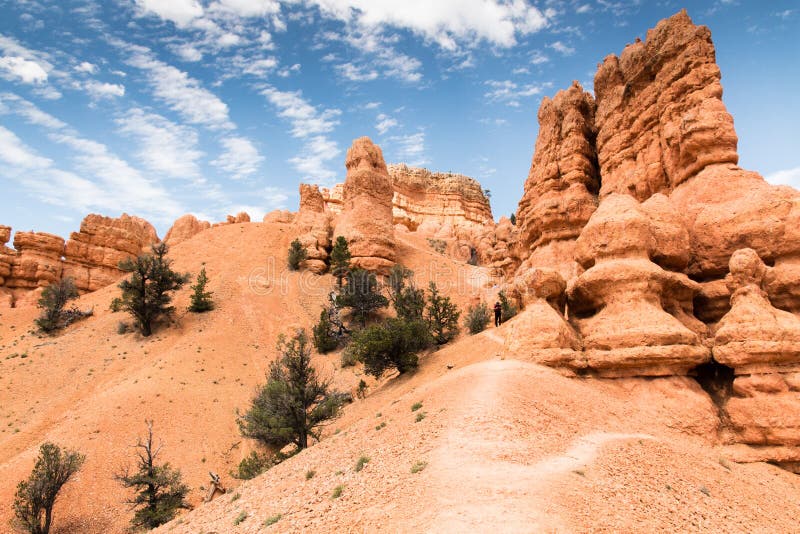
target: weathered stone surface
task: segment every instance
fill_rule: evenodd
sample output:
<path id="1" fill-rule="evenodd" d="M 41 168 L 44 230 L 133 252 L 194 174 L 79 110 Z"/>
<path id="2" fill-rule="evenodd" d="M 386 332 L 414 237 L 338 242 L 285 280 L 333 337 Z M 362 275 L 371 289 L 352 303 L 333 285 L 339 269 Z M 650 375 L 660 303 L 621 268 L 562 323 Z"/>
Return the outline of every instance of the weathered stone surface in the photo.
<path id="1" fill-rule="evenodd" d="M 94 291 L 115 281 L 123 274 L 118 268 L 119 262 L 147 251 L 151 244 L 159 241 L 154 227 L 143 219 L 125 214 L 118 218 L 114 218 L 91 214 L 83 219 L 79 232 L 73 232 L 66 244 L 63 276 L 73 278 L 80 291 Z"/>
<path id="2" fill-rule="evenodd" d="M 538 113 L 539 131 L 532 163 L 517 212 L 517 223 L 520 229 L 520 244 L 525 257 L 555 241 L 574 241 L 597 207 L 597 192 L 599 188 L 599 177 L 595 147 L 596 130 L 594 125 L 595 105 L 594 99 L 576 81 L 569 89 L 558 92 L 553 99 L 544 98 Z M 557 268 L 564 274 L 574 271 L 572 246 L 552 246 L 546 254 L 539 253 L 533 261 L 535 265 Z"/>
<path id="3" fill-rule="evenodd" d="M 660 22 L 647 33 L 646 39 L 627 46 L 619 57 L 610 54 L 600 66 L 595 78 L 597 137 L 597 150 L 602 179 L 601 195 L 627 193 L 642 201 L 655 193 L 670 191 L 709 165 L 738 162 L 736 148 L 737 140 L 732 118 L 722 102 L 722 87 L 710 31 L 707 27 L 694 25 L 685 10 Z"/>
<path id="4" fill-rule="evenodd" d="M 12 227 L 0 225 L 0 287 L 5 283 L 5 278 L 11 273 L 11 264 L 14 251 L 5 245 L 9 241 L 11 233 Z"/>
<path id="5" fill-rule="evenodd" d="M 294 220 L 294 215 L 291 211 L 287 210 L 275 210 L 268 213 L 263 217 L 263 222 L 268 223 L 290 223 Z"/>
<path id="6" fill-rule="evenodd" d="M 9 288 L 25 288 L 30 289 L 46 286 L 60 278 L 62 273 L 62 257 L 64 253 L 64 239 L 52 234 L 41 232 L 18 232 L 14 236 L 13 244 L 16 253 L 10 257 L 10 273 L 6 276 L 5 285 Z"/>
<path id="7" fill-rule="evenodd" d="M 331 237 L 332 233 L 331 214 L 325 211 L 324 199 L 317 185 L 301 184 L 299 189 L 300 195 L 300 204 L 298 214 L 293 218 L 294 225 L 299 233 L 298 238 L 306 249 L 308 256 L 304 263 L 305 268 L 317 274 L 325 273 L 328 251 L 331 246 Z"/>
<path id="8" fill-rule="evenodd" d="M 700 343 L 704 327 L 692 314 L 693 295 L 699 290 L 698 284 L 680 273 L 666 270 L 654 261 L 659 260 L 668 267 L 676 262 L 671 254 L 686 237 L 686 233 L 679 230 L 680 222 L 674 218 L 669 220 L 666 213 L 658 212 L 658 217 L 650 216 L 646 207 L 640 205 L 631 196 L 611 194 L 603 201 L 578 238 L 576 259 L 588 270 L 570 282 L 568 291 L 570 316 L 583 338 L 587 367 L 605 376 L 649 376 L 686 374 L 691 368 L 709 359 L 709 350 Z"/>
<path id="9" fill-rule="evenodd" d="M 347 175 L 344 186 L 343 209 L 336 224 L 334 236 L 344 236 L 348 241 L 354 266 L 384 273 L 388 273 L 395 260 L 395 251 L 392 200 L 393 195 L 392 182 L 387 170 L 380 148 L 366 136 L 355 140 L 347 153 L 346 161 Z"/>
<path id="10" fill-rule="evenodd" d="M 186 214 L 176 220 L 168 231 L 163 242 L 171 246 L 187 240 L 193 237 L 199 233 L 211 227 L 211 224 L 207 221 L 201 221 L 191 214 Z"/>

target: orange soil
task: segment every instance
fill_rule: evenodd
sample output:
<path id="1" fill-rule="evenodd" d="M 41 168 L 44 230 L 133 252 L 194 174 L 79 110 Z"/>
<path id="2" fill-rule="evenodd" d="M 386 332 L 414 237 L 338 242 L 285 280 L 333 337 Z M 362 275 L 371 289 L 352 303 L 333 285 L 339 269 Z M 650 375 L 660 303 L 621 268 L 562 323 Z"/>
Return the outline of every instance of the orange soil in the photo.
<path id="1" fill-rule="evenodd" d="M 145 430 L 144 419 L 154 419 L 157 437 L 164 442 L 163 459 L 182 469 L 197 509 L 160 529 L 164 532 L 261 532 L 266 519 L 281 514 L 272 531 L 462 531 L 705 530 L 739 532 L 795 530 L 800 506 L 800 478 L 766 464 L 737 465 L 726 461 L 716 439 L 716 410 L 708 398 L 691 379 L 579 380 L 528 362 L 501 359 L 506 326 L 462 339 L 424 358 L 417 373 L 370 383 L 368 398 L 356 401 L 329 427 L 322 441 L 259 477 L 239 485 L 226 474 L 252 447 L 239 436 L 235 423 L 235 408 L 244 408 L 271 358 L 277 334 L 314 323 L 333 279 L 298 273 L 282 276 L 285 249 L 294 236 L 290 225 L 254 223 L 216 227 L 172 249 L 176 269 L 197 272 L 204 259 L 218 308 L 205 316 L 178 312 L 175 326 L 158 330 L 151 339 L 115 332 L 122 315 L 106 311 L 118 289 L 111 287 L 80 298 L 80 308 L 95 306 L 95 316 L 50 339 L 28 334 L 36 309 L 4 310 L 0 316 L 0 525 L 6 525 L 16 483 L 30 471 L 39 444 L 46 439 L 86 452 L 88 461 L 56 506 L 54 532 L 123 532 L 131 513 L 122 504 L 126 494 L 112 478 L 132 457 L 130 447 Z M 432 277 L 462 305 L 487 293 L 484 271 L 433 253 L 422 238 L 400 236 L 399 259 L 418 273 L 421 285 Z M 351 389 L 361 378 L 358 369 L 339 369 L 338 355 L 316 357 L 315 363 L 343 389 Z M 200 504 L 209 469 L 219 472 L 231 491 L 208 504 Z M 188 288 L 175 300 L 179 310 L 186 308 Z M 363 454 L 371 459 L 359 473 L 353 467 Z M 422 472 L 410 473 L 416 462 L 428 462 Z M 267 259 L 280 251 L 271 275 Z M 330 498 L 338 485 L 343 486 L 341 498 Z M 243 511 L 248 516 L 234 526 Z"/>

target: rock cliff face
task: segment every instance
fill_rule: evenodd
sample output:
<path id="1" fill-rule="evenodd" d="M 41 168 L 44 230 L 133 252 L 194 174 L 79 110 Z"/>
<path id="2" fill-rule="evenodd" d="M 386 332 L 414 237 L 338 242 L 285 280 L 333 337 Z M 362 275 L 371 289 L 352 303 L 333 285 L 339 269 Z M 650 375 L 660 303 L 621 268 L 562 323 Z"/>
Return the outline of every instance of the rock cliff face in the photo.
<path id="1" fill-rule="evenodd" d="M 530 352 L 543 362 L 575 372 L 617 377 L 699 374 L 701 382 L 712 368 L 716 400 L 727 417 L 726 442 L 738 447 L 737 457 L 752 460 L 772 460 L 800 466 L 800 229 L 800 191 L 768 185 L 760 175 L 737 167 L 736 138 L 732 119 L 722 103 L 721 77 L 708 27 L 695 26 L 684 10 L 648 31 L 646 40 L 629 45 L 620 56 L 607 56 L 595 76 L 595 102 L 576 85 L 543 102 L 539 113 L 540 135 L 518 214 L 521 262 L 514 285 L 541 266 L 558 269 L 567 281 L 567 317 L 579 341 L 575 344 L 555 319 L 540 319 L 549 325 L 536 341 L 517 341 L 512 352 Z M 543 344 L 555 350 L 550 356 L 540 356 Z M 542 318 L 540 301 L 530 303 Z M 729 370 L 732 383 L 724 383 Z"/>
<path id="2" fill-rule="evenodd" d="M 202 231 L 212 227 L 208 221 L 200 221 L 194 215 L 186 214 L 175 221 L 172 226 L 168 231 L 163 242 L 171 246 L 187 240 L 193 237 Z"/>
<path id="3" fill-rule="evenodd" d="M 294 226 L 300 234 L 298 238 L 305 247 L 307 252 L 307 258 L 303 264 L 307 269 L 318 274 L 325 272 L 328 256 L 328 252 L 331 246 L 332 226 L 332 215 L 325 211 L 325 205 L 323 197 L 317 185 L 301 184 L 299 189 L 300 197 L 300 204 L 298 213 L 293 219 Z"/>
<path id="4" fill-rule="evenodd" d="M 594 122 L 596 104 L 591 95 L 583 91 L 576 81 L 569 89 L 558 92 L 553 99 L 544 98 L 538 113 L 539 131 L 532 163 L 517 212 L 517 218 L 521 239 L 520 246 L 529 259 L 528 264 L 556 268 L 567 278 L 577 274 L 574 261 L 574 242 L 596 208 L 599 185 L 599 175 L 595 150 L 596 128 Z"/>
<path id="5" fill-rule="evenodd" d="M 387 274 L 395 261 L 394 228 L 392 210 L 392 200 L 393 194 L 391 178 L 388 173 L 381 149 L 365 136 L 355 140 L 347 153 L 346 164 L 347 174 L 343 189 L 342 211 L 337 221 L 334 235 L 343 236 L 348 240 L 353 266 Z"/>
<path id="6" fill-rule="evenodd" d="M 139 254 L 158 239 L 154 228 L 145 220 L 124 214 L 119 218 L 112 218 L 91 214 L 82 221 L 80 231 L 72 233 L 68 242 L 58 236 L 40 232 L 17 232 L 14 236 L 14 251 L 4 246 L 0 250 L 0 286 L 6 288 L 6 293 L 24 301 L 25 294 L 34 289 L 46 286 L 62 278 L 71 277 L 80 291 L 94 291 L 115 281 L 123 274 L 117 267 L 119 261 Z M 0 241 L 4 236 L 7 243 L 10 227 L 1 227 Z"/>

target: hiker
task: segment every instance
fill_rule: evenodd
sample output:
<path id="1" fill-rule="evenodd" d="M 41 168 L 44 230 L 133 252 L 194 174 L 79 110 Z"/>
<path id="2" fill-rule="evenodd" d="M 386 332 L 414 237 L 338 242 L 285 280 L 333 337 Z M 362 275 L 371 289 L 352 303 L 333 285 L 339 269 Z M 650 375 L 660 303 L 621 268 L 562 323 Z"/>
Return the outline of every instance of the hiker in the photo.
<path id="1" fill-rule="evenodd" d="M 502 310 L 501 305 L 499 301 L 497 301 L 493 308 L 494 310 L 494 319 L 495 327 L 499 327 L 501 323 L 501 312 Z"/>

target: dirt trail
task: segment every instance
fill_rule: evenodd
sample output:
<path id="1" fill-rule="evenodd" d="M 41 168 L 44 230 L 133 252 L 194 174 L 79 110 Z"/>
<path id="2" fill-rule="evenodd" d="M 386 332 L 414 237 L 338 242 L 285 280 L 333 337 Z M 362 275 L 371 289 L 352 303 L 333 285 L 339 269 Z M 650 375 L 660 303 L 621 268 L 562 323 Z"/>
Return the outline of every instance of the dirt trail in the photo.
<path id="1" fill-rule="evenodd" d="M 459 403 L 456 413 L 450 414 L 451 425 L 431 454 L 431 478 L 434 482 L 427 491 L 436 512 L 429 522 L 429 531 L 479 531 L 520 532 L 559 531 L 567 529 L 556 515 L 547 512 L 550 483 L 557 477 L 574 472 L 592 463 L 604 445 L 616 441 L 635 439 L 655 439 L 647 434 L 618 433 L 598 431 L 579 437 L 561 454 L 551 455 L 531 463 L 525 454 L 531 442 L 516 432 L 508 419 L 507 406 L 503 399 L 510 377 L 529 366 L 521 362 L 496 360 L 488 363 Z M 487 331 L 486 337 L 502 340 L 499 334 Z M 505 518 L 501 527 L 496 520 L 500 517 Z"/>

